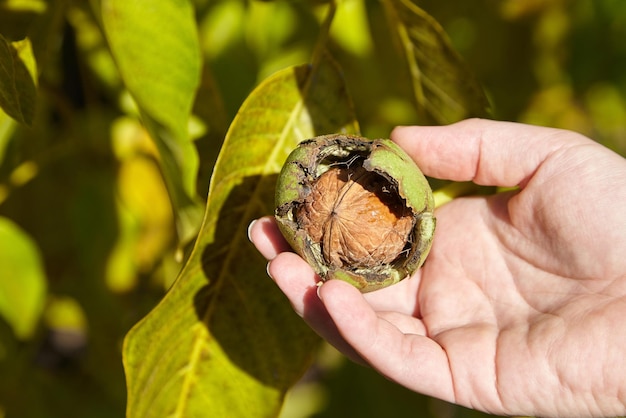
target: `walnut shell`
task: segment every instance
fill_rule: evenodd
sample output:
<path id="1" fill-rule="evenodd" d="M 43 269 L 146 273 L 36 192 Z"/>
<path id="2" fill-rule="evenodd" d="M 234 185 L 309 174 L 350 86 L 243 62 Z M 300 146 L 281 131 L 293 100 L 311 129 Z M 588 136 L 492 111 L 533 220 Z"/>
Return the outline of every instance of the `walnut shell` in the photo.
<path id="1" fill-rule="evenodd" d="M 392 141 L 385 139 L 371 140 L 351 135 L 326 135 L 304 141 L 290 154 L 279 176 L 276 191 L 276 217 L 279 228 L 294 250 L 309 263 L 323 280 L 339 279 L 352 283 L 364 293 L 391 285 L 409 276 L 423 264 L 431 245 L 435 226 L 433 196 L 427 181 L 412 159 Z"/>

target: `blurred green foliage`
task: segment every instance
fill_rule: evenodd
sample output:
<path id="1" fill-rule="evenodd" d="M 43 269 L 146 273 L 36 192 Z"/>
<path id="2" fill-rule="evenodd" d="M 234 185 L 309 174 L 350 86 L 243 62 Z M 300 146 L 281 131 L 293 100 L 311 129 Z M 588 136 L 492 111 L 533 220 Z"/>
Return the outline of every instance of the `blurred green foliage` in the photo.
<path id="1" fill-rule="evenodd" d="M 17 102 L 0 101 L 0 107 L 14 110 L 14 103 L 24 103 L 23 112 L 0 111 L 0 217 L 2 221 L 0 262 L 13 250 L 26 260 L 30 271 L 13 270 L 10 262 L 0 264 L 0 417 L 123 417 L 126 403 L 126 390 L 121 358 L 122 340 L 129 329 L 152 309 L 172 283 L 187 256 L 191 243 L 181 235 L 159 149 L 138 117 L 141 111 L 126 89 L 104 36 L 100 1 L 0 0 L 1 62 L 26 63 L 11 84 L 24 86 Z M 442 24 L 454 46 L 488 93 L 494 118 L 565 128 L 582 132 L 626 156 L 626 3 L 620 0 L 478 0 L 473 2 L 420 0 L 415 3 Z M 193 204 L 201 208 L 222 140 L 240 105 L 255 86 L 279 69 L 308 62 L 318 39 L 325 5 L 301 1 L 194 0 L 202 70 L 187 129 L 200 158 Z M 416 109 L 407 70 L 399 67 L 380 1 L 374 0 L 343 0 L 330 32 L 329 48 L 344 72 L 364 136 L 385 137 L 394 125 L 428 122 Z M 314 365 L 289 395 L 283 413 L 284 417 L 391 416 L 474 417 L 483 415 L 411 393 L 323 347 Z M 8 310 L 10 291 L 26 295 L 27 316 Z M 32 87 L 37 87 L 36 105 L 30 104 Z"/>

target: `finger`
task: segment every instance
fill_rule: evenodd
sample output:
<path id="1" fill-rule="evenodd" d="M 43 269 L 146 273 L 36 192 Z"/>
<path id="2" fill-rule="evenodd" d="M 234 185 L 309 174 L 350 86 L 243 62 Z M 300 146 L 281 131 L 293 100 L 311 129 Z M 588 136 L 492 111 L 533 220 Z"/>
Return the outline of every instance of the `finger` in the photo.
<path id="1" fill-rule="evenodd" d="M 417 314 L 416 297 L 415 297 L 419 283 L 419 271 L 412 278 L 404 280 L 396 285 L 367 294 L 366 297 L 376 310 L 390 310 L 402 312 L 409 314 Z M 272 260 L 279 254 L 283 252 L 291 252 L 292 250 L 281 234 L 273 217 L 264 217 L 251 222 L 248 228 L 248 236 L 262 255 L 268 260 Z"/>
<path id="2" fill-rule="evenodd" d="M 383 318 L 379 317 L 358 291 L 347 283 L 331 280 L 323 285 L 320 290 L 320 296 L 329 314 L 343 338 L 352 346 L 357 353 L 373 367 L 388 378 L 415 391 L 451 402 L 454 402 L 454 393 L 449 365 L 445 350 L 430 338 L 417 334 L 406 334 L 394 324 Z"/>
<path id="3" fill-rule="evenodd" d="M 251 222 L 248 228 L 248 236 L 251 242 L 255 245 L 257 249 L 267 260 L 271 260 L 275 258 L 278 253 L 292 250 L 280 232 L 273 217 L 265 217 Z"/>
<path id="4" fill-rule="evenodd" d="M 414 317 L 394 311 L 377 311 L 377 316 L 395 326 L 398 330 L 404 334 L 426 335 L 426 329 L 422 321 Z"/>
<path id="5" fill-rule="evenodd" d="M 375 311 L 391 311 L 400 313 L 404 315 L 413 316 L 420 316 L 417 297 L 418 289 L 421 278 L 421 270 L 419 270 L 411 277 L 403 280 L 391 286 L 364 294 L 365 299 Z"/>
<path id="6" fill-rule="evenodd" d="M 340 351 L 357 363 L 365 363 L 349 344 L 342 337 L 317 294 L 319 278 L 305 261 L 294 253 L 284 252 L 275 257 L 268 265 L 268 272 L 289 300 L 296 313 L 301 316 L 314 331 Z"/>
<path id="7" fill-rule="evenodd" d="M 305 305 L 309 301 L 305 296 L 312 289 L 316 295 L 317 288 L 318 277 L 312 269 L 304 260 L 294 253 L 286 252 L 278 254 L 268 265 L 268 274 L 277 284 L 290 301 L 294 309 L 299 316 L 304 316 Z"/>
<path id="8" fill-rule="evenodd" d="M 551 154 L 560 148 L 591 141 L 581 135 L 562 130 L 508 122 L 502 122 L 479 119 L 470 119 L 449 126 L 427 127 L 416 126 L 395 128 L 390 137 L 407 151 L 415 160 L 425 174 L 429 176 L 457 181 L 473 181 L 478 184 L 510 187 L 525 184 L 539 166 Z"/>

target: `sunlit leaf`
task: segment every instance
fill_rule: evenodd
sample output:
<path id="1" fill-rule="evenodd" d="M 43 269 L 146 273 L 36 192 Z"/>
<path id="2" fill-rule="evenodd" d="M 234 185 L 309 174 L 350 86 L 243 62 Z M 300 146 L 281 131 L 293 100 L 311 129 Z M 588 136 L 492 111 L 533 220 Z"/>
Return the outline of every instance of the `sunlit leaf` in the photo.
<path id="1" fill-rule="evenodd" d="M 30 41 L 26 39 L 20 41 L 10 42 L 0 34 L 0 107 L 10 116 L 19 122 L 30 125 L 34 119 L 37 92 L 36 83 L 36 66 Z"/>
<path id="2" fill-rule="evenodd" d="M 285 69 L 265 81 L 248 97 L 231 126 L 214 171 L 204 223 L 192 255 L 173 287 L 161 303 L 128 334 L 125 341 L 124 358 L 129 392 L 128 417 L 161 417 L 248 416 L 252 410 L 255 416 L 276 416 L 285 392 L 298 379 L 308 363 L 316 337 L 293 312 L 286 299 L 266 276 L 265 262 L 246 239 L 246 227 L 252 219 L 272 213 L 275 178 L 286 157 L 299 141 L 322 133 L 358 131 L 353 111 L 338 70 L 326 57 L 317 67 L 305 66 Z"/>
<path id="3" fill-rule="evenodd" d="M 6 218 L 0 217 L 0 315 L 9 323 L 18 339 L 28 339 L 34 331 L 42 312 L 46 296 L 47 286 L 41 258 L 37 246 L 27 234 L 13 222 Z"/>
<path id="4" fill-rule="evenodd" d="M 139 154 L 124 159 L 120 163 L 118 182 L 118 198 L 119 236 L 107 264 L 106 283 L 113 292 L 127 292 L 136 286 L 139 274 L 149 272 L 163 255 L 164 252 L 173 239 L 172 227 L 173 227 L 171 208 L 167 192 L 157 165 L 151 159 Z"/>
<path id="5" fill-rule="evenodd" d="M 410 0 L 383 0 L 389 20 L 390 28 L 394 32 L 405 57 L 411 77 L 413 94 L 420 111 L 435 123 L 446 124 L 470 117 L 484 117 L 489 115 L 489 105 L 484 92 L 481 86 L 463 62 L 461 58 L 453 48 L 446 34 L 438 22 Z"/>
<path id="6" fill-rule="evenodd" d="M 77 300 L 67 296 L 52 296 L 49 300 L 43 315 L 46 326 L 51 329 L 58 330 L 69 330 L 83 333 L 86 331 L 88 322 L 84 311 Z"/>
<path id="7" fill-rule="evenodd" d="M 214 58 L 225 52 L 239 41 L 242 35 L 243 28 L 245 27 L 246 7 L 244 2 L 236 1 L 227 1 L 223 2 L 216 2 L 211 11 L 206 15 L 201 23 L 200 28 L 202 40 L 205 52 L 210 59 Z"/>
<path id="8" fill-rule="evenodd" d="M 1 4 L 0 9 L 1 10 L 20 12 L 26 12 L 41 13 L 45 11 L 47 7 L 45 0 L 4 0 Z"/>
<path id="9" fill-rule="evenodd" d="M 263 58 L 280 53 L 282 48 L 295 36 L 299 21 L 299 17 L 292 3 L 288 2 L 253 2 L 250 6 L 250 11 L 247 17 L 246 26 L 246 37 L 256 54 Z"/>
<path id="10" fill-rule="evenodd" d="M 331 35 L 333 39 L 347 51 L 357 56 L 363 56 L 370 52 L 373 46 L 373 41 L 369 29 L 365 4 L 365 0 L 341 0 L 338 4 L 337 12 L 331 28 Z"/>
<path id="11" fill-rule="evenodd" d="M 16 124 L 15 120 L 10 117 L 0 108 L 0 166 L 4 159 L 6 149 L 9 143 L 11 136 L 15 129 Z M 0 197 L 0 203 L 2 200 Z"/>
<path id="12" fill-rule="evenodd" d="M 189 240 L 195 233 L 201 214 L 195 201 L 198 164 L 198 155 L 187 131 L 191 108 L 199 81 L 201 64 L 198 37 L 192 4 L 186 0 L 148 2 L 136 0 L 103 0 L 101 4 L 102 19 L 111 50 L 125 84 L 138 104 L 143 121 L 153 137 L 159 149 L 162 167 L 171 196 L 178 213 L 179 233 L 183 241 Z"/>

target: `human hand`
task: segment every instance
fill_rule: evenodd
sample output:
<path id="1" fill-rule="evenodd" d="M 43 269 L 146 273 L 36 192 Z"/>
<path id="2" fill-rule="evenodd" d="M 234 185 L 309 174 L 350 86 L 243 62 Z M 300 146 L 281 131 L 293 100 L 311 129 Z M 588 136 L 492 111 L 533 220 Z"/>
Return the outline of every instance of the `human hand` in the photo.
<path id="1" fill-rule="evenodd" d="M 496 414 L 552 416 L 614 416 L 626 413 L 626 160 L 593 141 L 572 132 L 511 123 L 482 120 L 469 120 L 445 127 L 401 127 L 393 131 L 391 138 L 407 151 L 427 176 L 458 181 L 473 181 L 479 185 L 519 186 L 519 190 L 490 196 L 458 198 L 436 210 L 437 228 L 433 245 L 426 263 L 414 276 L 388 288 L 366 294 L 341 281 L 330 280 L 317 289 L 318 277 L 300 257 L 292 253 L 270 217 L 251 224 L 250 238 L 269 261 L 268 271 L 294 307 L 313 329 L 353 359 L 367 363 L 388 378 L 415 391 L 464 406 Z"/>

